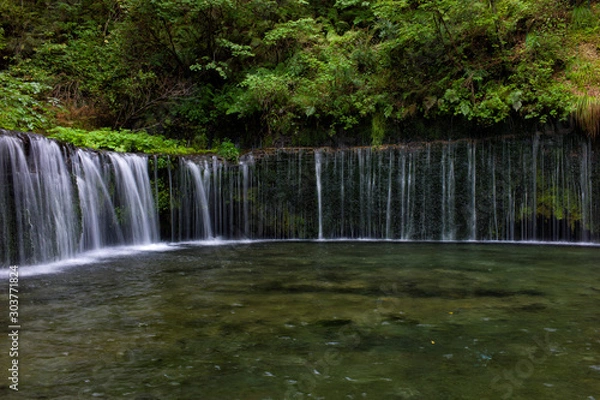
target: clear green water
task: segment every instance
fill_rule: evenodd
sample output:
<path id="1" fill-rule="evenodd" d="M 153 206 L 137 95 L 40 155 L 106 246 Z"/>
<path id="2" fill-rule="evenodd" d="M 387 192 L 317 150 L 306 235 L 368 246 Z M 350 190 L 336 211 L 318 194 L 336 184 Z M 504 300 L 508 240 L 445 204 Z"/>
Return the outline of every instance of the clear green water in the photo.
<path id="1" fill-rule="evenodd" d="M 72 267 L 55 274 L 21 277 L 20 392 L 10 391 L 6 379 L 0 386 L 0 397 L 11 399 L 86 399 L 90 398 L 169 399 L 600 399 L 600 249 L 593 247 L 362 242 L 263 242 L 214 246 L 190 245 L 177 247 L 171 251 L 143 253 Z M 8 326 L 4 312 L 0 321 Z"/>

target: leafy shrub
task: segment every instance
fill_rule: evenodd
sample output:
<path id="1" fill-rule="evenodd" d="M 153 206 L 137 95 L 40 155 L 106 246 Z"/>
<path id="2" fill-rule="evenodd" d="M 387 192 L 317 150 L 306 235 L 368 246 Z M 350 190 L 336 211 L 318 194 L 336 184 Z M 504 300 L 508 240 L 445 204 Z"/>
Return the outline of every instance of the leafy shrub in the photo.
<path id="1" fill-rule="evenodd" d="M 28 81 L 18 78 L 12 76 L 7 73 L 2 72 L 0 75 L 0 127 L 5 129 L 27 131 L 39 131 L 47 128 L 52 118 L 51 108 L 51 104 L 43 101 L 44 94 L 51 88 L 41 83 Z"/>
<path id="2" fill-rule="evenodd" d="M 214 150 L 220 156 L 229 161 L 236 162 L 238 161 L 240 153 L 238 148 L 236 148 L 235 144 L 231 142 L 227 137 L 222 142 L 218 143 Z"/>

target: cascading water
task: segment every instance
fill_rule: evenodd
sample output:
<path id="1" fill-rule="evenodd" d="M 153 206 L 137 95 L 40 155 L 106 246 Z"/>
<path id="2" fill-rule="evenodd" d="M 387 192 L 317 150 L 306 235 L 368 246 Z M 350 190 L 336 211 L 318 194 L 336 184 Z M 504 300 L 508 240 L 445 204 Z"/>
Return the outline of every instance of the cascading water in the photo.
<path id="1" fill-rule="evenodd" d="M 600 171 L 600 164 L 590 142 L 575 137 L 561 136 L 415 144 L 383 148 L 325 149 L 290 149 L 244 155 L 239 164 L 224 163 L 215 157 L 167 158 L 162 168 L 157 157 L 152 158 L 152 171 L 147 157 L 129 154 L 100 153 L 63 146 L 39 136 L 0 134 L 0 263 L 39 263 L 71 257 L 79 252 L 117 245 L 218 238 L 231 239 L 314 239 L 356 238 L 416 240 L 600 241 Z"/>
<path id="2" fill-rule="evenodd" d="M 241 215 L 243 223 L 243 235 L 248 238 L 250 234 L 249 217 L 249 204 L 248 200 L 249 186 L 249 167 L 253 162 L 253 158 L 250 156 L 247 161 L 243 161 L 240 163 L 242 170 L 242 194 L 243 214 Z"/>
<path id="3" fill-rule="evenodd" d="M 360 148 L 339 150 L 325 149 L 312 150 L 296 149 L 254 154 L 251 162 L 242 159 L 240 166 L 223 166 L 217 171 L 206 161 L 184 163 L 187 169 L 197 165 L 212 176 L 218 172 L 219 180 L 204 178 L 204 184 L 213 196 L 206 204 L 212 211 L 229 207 L 233 216 L 227 219 L 227 224 L 205 215 L 217 236 L 226 238 L 313 239 L 356 238 L 412 240 L 598 241 L 600 206 L 592 201 L 600 195 L 598 163 L 590 142 L 576 138 L 563 136 L 552 136 L 545 138 L 442 142 L 391 147 L 379 150 Z"/>
<path id="4" fill-rule="evenodd" d="M 120 213 L 121 224 L 127 244 L 149 244 L 159 240 L 154 203 L 149 179 L 147 158 L 129 154 L 125 155 L 110 153 L 109 157 L 113 170 L 115 189 L 116 204 Z"/>
<path id="5" fill-rule="evenodd" d="M 315 153 L 315 165 L 316 185 L 317 189 L 318 211 L 318 239 L 321 240 L 323 239 L 323 229 L 322 206 L 322 185 L 321 181 L 322 165 L 322 156 L 320 150 Z"/>
<path id="6" fill-rule="evenodd" d="M 81 215 L 81 232 L 80 251 L 96 250 L 114 243 L 125 243 L 124 237 L 119 225 L 111 197 L 105 182 L 105 172 L 99 155 L 81 150 L 77 150 L 76 157 L 72 158 L 73 171 L 76 179 Z"/>
<path id="7" fill-rule="evenodd" d="M 155 242 L 159 239 L 154 200 L 151 193 L 148 176 L 147 159 L 138 155 L 102 154 L 59 146 L 56 142 L 34 135 L 1 135 L 0 140 L 0 213 L 0 251 L 3 256 L 2 262 L 5 266 L 12 263 L 29 264 L 45 262 L 71 257 L 82 251 L 99 249 L 107 246 L 130 244 L 146 244 Z"/>
<path id="8" fill-rule="evenodd" d="M 180 221 L 182 221 L 180 231 L 179 240 L 200 239 L 208 239 L 214 237 L 212 226 L 211 213 L 209 209 L 209 200 L 206 187 L 208 183 L 206 178 L 208 177 L 208 164 L 205 162 L 199 165 L 190 161 L 186 161 L 182 170 L 184 174 L 182 181 L 182 199 L 181 216 Z"/>
<path id="9" fill-rule="evenodd" d="M 5 263 L 14 261 L 38 263 L 49 259 L 72 256 L 78 248 L 74 233 L 79 228 L 75 216 L 75 199 L 71 182 L 71 177 L 59 146 L 55 143 L 33 137 L 27 140 L 27 148 L 23 141 L 15 137 L 0 136 L 0 178 L 3 240 L 0 247 Z"/>

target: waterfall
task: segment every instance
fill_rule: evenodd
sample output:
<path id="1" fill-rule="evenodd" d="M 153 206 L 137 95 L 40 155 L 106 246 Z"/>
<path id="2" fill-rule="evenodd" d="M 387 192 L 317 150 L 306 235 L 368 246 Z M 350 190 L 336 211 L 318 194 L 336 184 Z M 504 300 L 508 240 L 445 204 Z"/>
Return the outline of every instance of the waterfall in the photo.
<path id="1" fill-rule="evenodd" d="M 392 153 L 389 158 L 389 163 L 388 168 L 389 172 L 388 177 L 388 189 L 386 207 L 386 217 L 385 238 L 389 240 L 392 236 L 391 231 L 391 221 L 392 213 L 391 209 L 392 201 L 392 174 L 393 168 L 392 168 L 394 161 L 394 156 Z"/>
<path id="2" fill-rule="evenodd" d="M 442 170 L 442 174 L 441 178 L 442 182 L 442 198 L 441 207 L 442 223 L 441 240 L 456 240 L 456 235 L 454 218 L 455 212 L 455 161 L 456 157 L 454 144 L 449 144 L 443 148 L 441 162 Z"/>
<path id="3" fill-rule="evenodd" d="M 76 155 L 73 159 L 73 168 L 79 195 L 79 204 L 81 212 L 81 232 L 80 251 L 91 250 L 97 250 L 103 247 L 113 244 L 126 243 L 120 227 L 112 200 L 106 182 L 106 171 L 103 171 L 104 166 L 99 155 L 81 150 L 77 150 Z"/>
<path id="4" fill-rule="evenodd" d="M 3 133 L 0 137 L 0 259 L 1 265 L 40 263 L 71 257 L 81 252 L 119 245 L 149 244 L 162 240 L 177 241 L 214 239 L 357 239 L 493 241 L 577 241 L 600 242 L 600 204 L 594 201 L 600 197 L 600 160 L 592 142 L 575 136 L 545 136 L 405 144 L 383 148 L 315 149 L 283 149 L 245 154 L 239 163 L 227 163 L 215 157 L 151 157 L 76 149 L 36 135 Z"/>
<path id="5" fill-rule="evenodd" d="M 246 239 L 250 237 L 250 218 L 248 196 L 249 187 L 250 183 L 249 178 L 249 165 L 253 163 L 253 159 L 250 157 L 248 161 L 243 160 L 241 161 L 242 173 L 242 194 L 243 212 L 242 216 L 243 224 L 243 235 Z"/>
<path id="6" fill-rule="evenodd" d="M 123 155 L 114 153 L 109 155 L 114 172 L 116 197 L 120 212 L 121 224 L 127 244 L 146 244 L 158 241 L 158 225 L 155 217 L 154 202 L 150 185 L 146 158 L 135 155 Z"/>
<path id="7" fill-rule="evenodd" d="M 208 171 L 209 171 L 209 166 L 207 161 L 198 164 L 188 160 L 183 162 L 182 172 L 183 176 L 181 189 L 182 197 L 181 218 L 180 218 L 182 229 L 178 238 L 179 240 L 202 239 L 214 238 L 211 215 L 211 211 L 209 207 L 209 199 L 207 187 L 210 183 Z"/>
<path id="8" fill-rule="evenodd" d="M 241 164 L 243 189 L 230 198 L 240 198 L 244 225 L 236 228 L 252 238 L 334 239 L 343 238 L 426 240 L 597 241 L 599 236 L 597 229 L 600 210 L 591 200 L 599 195 L 598 161 L 592 145 L 588 141 L 566 136 L 472 140 L 392 146 L 378 150 L 369 148 L 298 150 L 279 150 L 274 153 L 255 153 L 253 164 Z M 223 237 L 234 237 L 224 229 Z M 241 174 L 232 169 L 229 174 Z"/>
<path id="9" fill-rule="evenodd" d="M 468 153 L 468 169 L 470 193 L 469 196 L 469 212 L 470 216 L 469 221 L 469 240 L 477 240 L 477 178 L 476 155 L 476 148 L 474 144 L 469 144 Z"/>
<path id="10" fill-rule="evenodd" d="M 2 224 L 3 238 L 1 248 L 6 261 L 10 262 L 14 261 L 36 263 L 48 260 L 68 257 L 74 254 L 77 248 L 77 240 L 78 222 L 74 213 L 75 196 L 71 183 L 71 176 L 61 150 L 56 143 L 34 137 L 28 138 L 26 147 L 24 142 L 18 138 L 9 136 L 0 136 L 0 178 L 2 213 Z"/>
<path id="11" fill-rule="evenodd" d="M 107 246 L 129 244 L 145 244 L 155 242 L 159 239 L 154 200 L 150 189 L 146 157 L 134 155 L 104 154 L 58 146 L 56 142 L 35 135 L 0 135 L 0 229 L 2 233 L 0 244 L 3 265 L 14 263 L 31 264 L 64 259 L 86 250 L 96 250 Z"/>
<path id="12" fill-rule="evenodd" d="M 322 205 L 322 185 L 321 181 L 322 159 L 322 154 L 318 150 L 315 154 L 315 165 L 316 185 L 317 189 L 318 209 L 318 239 L 323 240 L 323 228 Z"/>

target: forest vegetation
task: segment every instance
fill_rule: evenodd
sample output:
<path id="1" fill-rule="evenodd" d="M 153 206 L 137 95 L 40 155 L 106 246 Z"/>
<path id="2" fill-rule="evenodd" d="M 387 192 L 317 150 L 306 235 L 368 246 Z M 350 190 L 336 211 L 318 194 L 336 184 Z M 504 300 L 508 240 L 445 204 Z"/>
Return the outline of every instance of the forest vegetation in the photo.
<path id="1" fill-rule="evenodd" d="M 111 0 L 0 0 L 0 128 L 45 133 L 83 146 L 126 151 L 160 151 L 176 153 L 219 147 L 230 152 L 234 143 L 239 147 L 344 143 L 377 145 L 426 132 L 442 137 L 451 125 L 479 131 L 520 124 L 542 125 L 564 120 L 591 136 L 600 134 L 600 6 L 597 1 L 575 0 Z"/>

